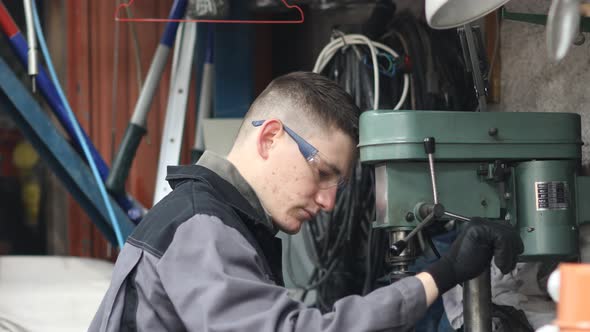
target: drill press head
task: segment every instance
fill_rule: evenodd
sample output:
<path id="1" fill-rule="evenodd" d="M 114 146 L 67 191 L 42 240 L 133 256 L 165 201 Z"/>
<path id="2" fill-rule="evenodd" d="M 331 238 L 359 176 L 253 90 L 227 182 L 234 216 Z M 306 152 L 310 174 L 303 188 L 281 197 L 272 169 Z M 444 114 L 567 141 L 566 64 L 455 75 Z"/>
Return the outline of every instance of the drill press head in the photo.
<path id="1" fill-rule="evenodd" d="M 388 230 L 391 245 L 402 239 L 422 222 L 425 216 L 419 207 L 434 204 L 436 195 L 446 210 L 460 216 L 478 216 L 493 220 L 504 220 L 518 228 L 526 247 L 521 260 L 552 258 L 564 259 L 578 255 L 577 225 L 586 208 L 577 205 L 579 189 L 588 182 L 577 174 L 581 159 L 581 135 L 580 116 L 576 114 L 557 113 L 462 112 L 419 111 L 367 111 L 360 118 L 360 161 L 375 166 L 376 220 L 372 226 Z M 421 250 L 409 242 L 401 255 L 390 255 L 388 261 L 396 270 L 405 271 Z M 434 138 L 437 145 L 430 158 L 424 147 L 425 138 Z"/>

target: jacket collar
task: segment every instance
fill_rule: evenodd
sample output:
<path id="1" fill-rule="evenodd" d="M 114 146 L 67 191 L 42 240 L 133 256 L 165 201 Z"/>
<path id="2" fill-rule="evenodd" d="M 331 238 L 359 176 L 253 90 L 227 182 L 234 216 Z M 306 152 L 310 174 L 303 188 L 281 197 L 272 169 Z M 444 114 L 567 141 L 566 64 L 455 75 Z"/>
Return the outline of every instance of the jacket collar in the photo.
<path id="1" fill-rule="evenodd" d="M 274 237 L 278 231 L 267 214 L 265 214 L 260 204 L 256 195 L 250 196 L 250 200 L 247 199 L 248 196 L 243 194 L 240 187 L 225 179 L 213 170 L 201 165 L 188 165 L 184 166 L 167 166 L 168 174 L 166 178 L 173 190 L 180 184 L 189 180 L 204 182 L 216 190 L 214 191 L 243 218 L 249 219 L 252 223 L 246 225 L 252 233 L 261 247 L 264 256 L 269 265 L 275 280 L 278 285 L 284 285 L 282 274 L 282 247 L 280 238 Z M 252 189 L 235 169 L 236 174 L 240 177 L 237 179 L 228 179 L 235 181 L 241 179 L 253 193 Z M 258 204 L 257 208 L 251 203 Z M 230 165 L 234 168 L 229 161 L 225 160 Z"/>
<path id="2" fill-rule="evenodd" d="M 178 166 L 167 166 L 168 174 L 166 178 L 173 190 L 180 183 L 190 179 L 204 181 L 208 183 L 220 193 L 229 205 L 242 213 L 257 224 L 261 224 L 266 228 L 274 235 L 278 232 L 269 215 L 266 214 L 257 196 L 254 191 L 233 165 L 227 160 L 207 150 L 196 165 Z"/>

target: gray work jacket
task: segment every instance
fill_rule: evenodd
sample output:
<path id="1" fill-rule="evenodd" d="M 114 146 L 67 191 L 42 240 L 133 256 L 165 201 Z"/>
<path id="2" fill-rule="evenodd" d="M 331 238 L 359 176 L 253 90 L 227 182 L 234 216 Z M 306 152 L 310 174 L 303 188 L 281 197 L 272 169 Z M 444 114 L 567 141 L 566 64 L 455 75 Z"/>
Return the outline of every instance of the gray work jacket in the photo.
<path id="1" fill-rule="evenodd" d="M 426 311 L 425 294 L 421 281 L 414 277 L 407 278 L 389 286 L 380 288 L 365 296 L 348 296 L 336 302 L 331 312 L 325 314 L 289 297 L 286 289 L 278 285 L 282 281 L 276 262 L 281 257 L 275 246 L 270 244 L 275 232 L 270 231 L 267 216 L 262 214 L 259 202 L 252 202 L 250 188 L 233 168 L 231 176 L 220 177 L 216 172 L 222 167 L 231 168 L 229 162 L 217 160 L 206 167 L 195 165 L 169 168 L 168 178 L 174 190 L 151 210 L 129 238 L 120 253 L 114 268 L 111 284 L 89 328 L 90 332 L 133 331 L 303 331 L 408 331 Z"/>

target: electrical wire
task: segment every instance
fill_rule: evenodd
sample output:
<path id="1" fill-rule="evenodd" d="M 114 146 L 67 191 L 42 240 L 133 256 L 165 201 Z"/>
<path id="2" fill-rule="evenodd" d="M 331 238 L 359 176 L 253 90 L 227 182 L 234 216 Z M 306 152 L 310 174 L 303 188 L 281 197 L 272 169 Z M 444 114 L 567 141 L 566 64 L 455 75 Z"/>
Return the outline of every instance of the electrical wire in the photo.
<path id="1" fill-rule="evenodd" d="M 138 91 L 141 91 L 143 83 L 142 80 L 143 75 L 142 72 L 142 68 L 140 56 L 141 53 L 140 48 L 138 36 L 136 29 L 136 25 L 134 21 L 130 21 L 130 32 L 133 43 L 134 49 L 134 57 L 136 68 L 136 76 L 138 87 Z M 128 18 L 133 19 L 133 14 L 131 10 L 130 6 L 125 6 L 126 11 Z M 122 0 L 118 0 L 118 5 L 120 6 Z"/>
<path id="2" fill-rule="evenodd" d="M 416 97 L 415 92 L 416 90 L 415 85 L 415 81 L 412 74 L 409 74 L 410 84 L 411 88 L 410 101 L 411 108 L 412 110 L 416 110 Z M 405 54 L 409 53 L 408 43 L 403 35 L 396 31 L 391 31 L 391 33 L 394 33 L 399 40 L 401 44 Z M 386 37 L 385 35 L 384 38 Z"/>
<path id="3" fill-rule="evenodd" d="M 115 25 L 113 49 L 113 68 L 111 114 L 111 143 L 112 159 L 116 150 L 115 143 L 117 127 L 116 128 L 117 121 L 116 117 L 117 109 L 117 101 L 119 64 L 120 22 L 115 20 Z M 140 49 L 138 36 L 135 22 L 129 22 L 130 30 L 130 35 L 133 42 L 134 58 L 136 70 L 136 79 L 138 87 L 138 91 L 141 91 L 143 83 L 142 79 L 143 74 L 140 56 L 141 52 Z M 126 6 L 125 9 L 128 17 L 133 19 L 133 14 L 130 6 Z M 117 7 L 121 5 L 121 0 L 114 0 Z"/>
<path id="4" fill-rule="evenodd" d="M 363 288 L 362 295 L 364 295 L 368 293 L 370 289 L 371 280 L 370 276 L 372 276 L 370 272 L 372 268 L 372 260 L 371 256 L 372 256 L 371 246 L 374 240 L 374 234 L 375 230 L 369 229 L 368 233 L 368 237 L 366 246 L 365 269 L 366 273 L 365 275 L 365 279 L 363 284 Z"/>
<path id="5" fill-rule="evenodd" d="M 373 65 L 374 91 L 374 96 L 373 109 L 379 109 L 380 87 L 379 73 L 377 57 L 377 48 L 381 49 L 397 59 L 400 55 L 388 46 L 378 42 L 369 40 L 367 37 L 359 34 L 350 34 L 348 35 L 343 35 L 333 40 L 325 46 L 318 56 L 314 66 L 313 71 L 320 74 L 339 50 L 350 45 L 365 45 L 369 48 Z M 402 95 L 400 99 L 393 109 L 396 110 L 400 109 L 404 103 L 409 90 L 409 75 L 404 73 L 404 85 Z"/>
<path id="6" fill-rule="evenodd" d="M 440 259 L 441 257 L 440 253 L 437 248 L 433 240 L 431 235 L 430 234 L 426 234 L 426 240 L 427 240 L 429 245 L 436 257 Z"/>
<path id="7" fill-rule="evenodd" d="M 91 154 L 86 141 L 83 136 L 81 129 L 64 94 L 54 69 L 50 55 L 48 51 L 36 6 L 35 1 L 32 1 L 32 6 L 34 18 L 34 23 L 37 36 L 48 69 L 57 92 L 67 112 L 70 121 L 74 126 L 75 133 L 79 140 L 84 153 L 92 172 L 107 210 L 109 218 L 117 239 L 120 248 L 122 248 L 124 244 L 124 240 L 122 236 L 119 224 L 116 218 L 110 201 L 94 160 Z"/>
<path id="8" fill-rule="evenodd" d="M 303 234 L 304 238 L 309 238 L 311 252 L 309 256 L 313 258 L 313 252 L 317 253 L 318 260 L 312 259 L 315 267 L 307 284 L 303 285 L 295 281 L 296 286 L 304 291 L 301 298 L 304 300 L 310 290 L 316 289 L 316 303 L 322 310 L 329 311 L 329 305 L 333 302 L 331 298 L 326 298 L 335 292 L 329 288 L 335 286 L 340 291 L 352 286 L 346 286 L 340 289 L 338 285 L 349 280 L 355 280 L 354 275 L 341 270 L 346 264 L 344 260 L 354 248 L 360 233 L 367 233 L 362 229 L 363 225 L 370 225 L 369 221 L 373 219 L 372 208 L 365 209 L 361 202 L 372 203 L 372 195 L 367 195 L 366 191 L 372 192 L 371 181 L 372 177 L 368 167 L 362 167 L 359 163 L 355 169 L 349 185 L 338 194 L 336 206 L 340 207 L 329 213 L 322 213 L 314 220 L 307 224 Z M 290 278 L 294 281 L 293 270 L 290 260 L 290 242 L 287 242 L 287 264 L 286 268 Z M 369 175 L 360 175 L 368 171 Z M 370 226 L 365 227 L 370 231 Z"/>
<path id="9" fill-rule="evenodd" d="M 317 58 L 313 71 L 316 73 L 321 73 L 325 67 L 330 61 L 336 52 L 342 48 L 351 45 L 368 45 L 371 55 L 372 62 L 374 65 L 373 71 L 374 79 L 374 85 L 375 91 L 373 107 L 374 109 L 378 109 L 379 105 L 379 75 L 377 65 L 377 58 L 376 56 L 377 52 L 372 42 L 365 36 L 358 34 L 352 34 L 348 35 L 343 35 L 335 39 L 326 45 Z"/>
<path id="10" fill-rule="evenodd" d="M 377 108 L 401 109 L 411 103 L 413 109 L 465 109 L 466 100 L 462 91 L 469 86 L 465 76 L 458 46 L 458 39 L 454 32 L 434 32 L 412 16 L 402 13 L 392 18 L 387 31 L 382 32 L 377 42 L 359 34 L 338 35 L 325 46 L 317 57 L 313 70 L 332 79 L 350 93 L 359 108 L 364 109 Z M 314 267 L 307 284 L 302 285 L 304 300 L 312 288 L 316 291 L 316 305 L 322 310 L 329 311 L 333 302 L 344 296 L 355 294 L 367 294 L 376 287 L 391 282 L 387 276 L 391 267 L 386 262 L 389 237 L 384 230 L 373 228 L 372 224 L 375 219 L 375 192 L 373 167 L 358 164 L 355 168 L 349 185 L 338 194 L 334 210 L 330 213 L 322 213 L 303 228 L 303 236 L 309 257 Z M 391 69 L 386 56 L 395 59 L 393 65 L 400 66 L 401 58 L 395 50 L 403 48 L 404 67 L 407 56 L 413 65 L 396 71 L 392 78 L 388 74 Z M 423 249 L 430 243 L 429 233 L 419 235 Z M 387 71 L 377 83 L 375 79 L 383 70 Z M 437 250 L 431 245 L 435 254 Z"/>
<path id="11" fill-rule="evenodd" d="M 336 208 L 330 213 L 323 213 L 310 223 L 308 228 L 310 237 L 318 257 L 318 261 L 305 290 L 316 289 L 316 305 L 323 311 L 330 311 L 330 306 L 340 295 L 348 295 L 353 288 L 362 291 L 372 285 L 372 278 L 359 285 L 354 285 L 356 273 L 350 273 L 349 269 L 355 265 L 366 271 L 370 269 L 373 265 L 365 260 L 356 261 L 350 254 L 356 250 L 356 244 L 371 232 L 370 226 L 374 213 L 368 212 L 374 210 L 373 187 L 370 167 L 364 167 L 358 163 L 348 186 L 338 194 Z M 398 60 L 399 55 L 388 46 L 370 40 L 363 36 L 353 39 L 348 34 L 331 41 L 321 52 L 314 67 L 314 71 L 323 72 L 331 62 L 335 80 L 352 94 L 358 106 L 364 104 L 362 95 L 369 96 L 372 89 L 365 88 L 371 84 L 360 84 L 367 71 L 373 73 L 373 108 L 379 108 L 380 81 L 374 82 L 379 76 L 379 65 L 376 58 L 379 53 L 372 52 L 377 49 Z M 409 84 L 409 76 L 405 75 L 405 85 L 396 107 L 400 108 L 408 94 Z M 357 55 L 361 51 L 370 53 L 372 69 L 363 63 L 363 58 Z M 345 49 L 349 46 L 355 52 L 338 52 Z M 302 299 L 309 293 L 303 292 Z M 369 270 L 366 275 L 372 275 Z"/>
<path id="12" fill-rule="evenodd" d="M 292 236 L 288 236 L 287 239 L 287 243 L 286 248 L 287 246 L 286 257 L 287 255 L 286 269 L 289 277 L 294 286 L 305 291 L 308 291 L 318 286 L 313 284 L 303 285 L 302 283 L 298 282 L 295 276 L 293 268 L 291 255 L 292 247 Z M 312 281 L 315 277 L 316 276 L 312 276 Z"/>
<path id="13" fill-rule="evenodd" d="M 399 110 L 403 104 L 404 104 L 408 94 L 409 88 L 409 76 L 408 74 L 404 74 L 404 80 L 402 94 L 398 102 L 394 107 L 393 109 L 395 110 Z M 374 43 L 377 47 L 382 49 L 384 50 L 396 58 L 399 58 L 399 55 L 392 49 L 388 46 L 384 44 L 382 44 L 378 42 L 374 42 Z"/>

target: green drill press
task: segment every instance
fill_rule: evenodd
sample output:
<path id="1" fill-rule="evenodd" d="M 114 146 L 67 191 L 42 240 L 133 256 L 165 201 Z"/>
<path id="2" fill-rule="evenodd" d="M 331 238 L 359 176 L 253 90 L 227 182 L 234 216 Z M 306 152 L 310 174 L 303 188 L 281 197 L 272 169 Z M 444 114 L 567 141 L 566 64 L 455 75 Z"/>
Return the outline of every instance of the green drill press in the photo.
<path id="1" fill-rule="evenodd" d="M 579 115 L 562 113 L 458 112 L 434 111 L 377 111 L 366 111 L 361 115 L 359 145 L 361 162 L 374 165 L 376 184 L 376 220 L 372 226 L 384 229 L 388 234 L 390 249 L 386 259 L 391 268 L 391 280 L 411 274 L 407 269 L 421 252 L 417 235 L 428 225 L 449 220 L 468 222 L 470 216 L 484 217 L 492 221 L 503 220 L 518 228 L 525 247 L 521 260 L 570 259 L 578 256 L 578 225 L 590 221 L 590 205 L 582 203 L 590 188 L 590 177 L 578 176 L 581 163 L 581 128 Z M 491 305 L 490 279 L 489 272 L 464 284 L 464 311 L 465 325 L 472 331 L 491 331 L 490 309 Z"/>

